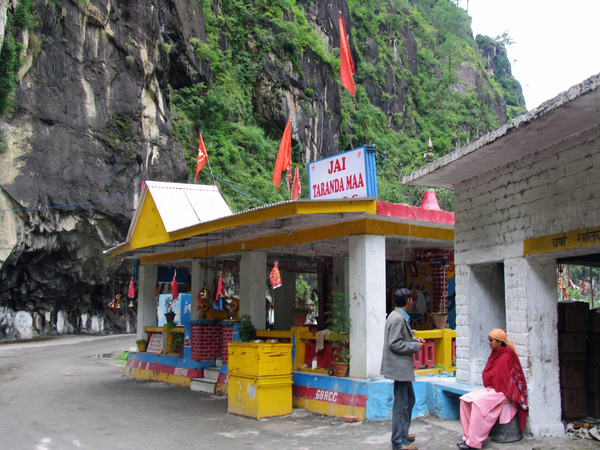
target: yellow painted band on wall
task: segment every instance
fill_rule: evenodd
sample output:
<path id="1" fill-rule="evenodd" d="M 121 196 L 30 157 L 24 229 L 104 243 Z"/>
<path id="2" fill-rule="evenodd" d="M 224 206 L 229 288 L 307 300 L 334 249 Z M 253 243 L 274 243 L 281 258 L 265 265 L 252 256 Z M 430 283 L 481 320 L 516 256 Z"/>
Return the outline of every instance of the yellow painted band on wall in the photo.
<path id="1" fill-rule="evenodd" d="M 577 230 L 556 234 L 527 239 L 524 242 L 524 256 L 547 253 L 584 247 L 600 244 L 600 227 L 589 228 Z"/>
<path id="2" fill-rule="evenodd" d="M 351 416 L 357 416 L 361 420 L 365 420 L 366 412 L 366 408 L 357 406 L 335 404 L 318 400 L 308 399 L 301 397 L 293 397 L 293 406 L 304 408 L 315 413 L 338 417 Z"/>
<path id="3" fill-rule="evenodd" d="M 169 233 L 165 229 L 151 194 L 147 195 L 135 227 L 134 233 L 129 243 L 108 253 L 108 257 L 112 258 L 128 251 L 199 235 L 224 229 L 243 226 L 264 221 L 298 215 L 311 214 L 363 212 L 367 214 L 377 215 L 377 202 L 373 200 L 366 200 L 330 202 L 297 202 L 226 217 Z"/>
<path id="4" fill-rule="evenodd" d="M 454 241 L 454 230 L 397 223 L 373 219 L 362 219 L 357 221 L 347 222 L 288 233 L 283 233 L 242 241 L 221 244 L 213 246 L 163 253 L 140 258 L 140 265 L 150 265 L 184 259 L 203 258 L 208 258 L 224 254 L 238 253 L 244 251 L 258 250 L 324 240 L 340 237 L 366 234 L 396 236 L 446 241 Z"/>
<path id="5" fill-rule="evenodd" d="M 132 367 L 126 367 L 122 375 L 132 378 L 144 380 L 163 382 L 180 386 L 189 387 L 192 379 L 178 375 L 170 374 Z"/>
<path id="6" fill-rule="evenodd" d="M 240 214 L 227 217 L 181 230 L 176 231 L 171 234 L 174 239 L 181 239 L 230 228 L 249 225 L 265 221 L 284 218 L 289 216 L 331 213 L 343 213 L 362 212 L 375 215 L 377 212 L 377 205 L 375 200 L 361 200 L 349 202 L 345 201 L 335 202 L 297 202 Z"/>

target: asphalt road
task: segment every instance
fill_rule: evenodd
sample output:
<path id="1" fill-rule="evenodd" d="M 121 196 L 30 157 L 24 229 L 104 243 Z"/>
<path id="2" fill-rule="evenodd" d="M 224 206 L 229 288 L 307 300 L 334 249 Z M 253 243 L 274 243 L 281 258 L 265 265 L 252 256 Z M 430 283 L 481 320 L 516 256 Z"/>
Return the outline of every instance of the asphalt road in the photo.
<path id="1" fill-rule="evenodd" d="M 0 344 L 0 450 L 51 450 L 74 449 L 104 450 L 117 449 L 141 450 L 162 449 L 262 449 L 266 450 L 305 449 L 349 450 L 358 449 L 390 449 L 390 421 L 347 424 L 336 418 L 314 414 L 298 408 L 289 416 L 258 420 L 227 414 L 227 398 L 198 392 L 161 383 L 130 379 L 122 376 L 123 366 L 118 364 L 117 356 L 135 345 L 135 335 L 112 336 L 66 336 L 33 342 Z M 460 437 L 460 423 L 456 421 L 440 421 L 434 418 L 415 419 L 410 432 L 417 433 L 417 443 L 421 449 L 438 450 L 454 450 Z M 498 444 L 487 440 L 483 449 L 501 450 L 600 449 L 600 442 L 563 437 L 526 439 L 516 444 Z"/>

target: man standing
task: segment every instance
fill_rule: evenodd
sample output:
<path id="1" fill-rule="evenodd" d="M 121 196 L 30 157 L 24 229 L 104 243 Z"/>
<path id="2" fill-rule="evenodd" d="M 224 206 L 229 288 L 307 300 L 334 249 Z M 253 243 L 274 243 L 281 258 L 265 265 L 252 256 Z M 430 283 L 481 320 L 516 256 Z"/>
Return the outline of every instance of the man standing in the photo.
<path id="1" fill-rule="evenodd" d="M 410 443 L 415 440 L 415 436 L 408 433 L 411 421 L 412 412 L 415 401 L 415 397 L 412 383 L 415 379 L 414 372 L 413 355 L 419 352 L 425 343 L 423 338 L 413 338 L 408 311 L 412 308 L 413 302 L 410 290 L 403 288 L 397 290 L 393 295 L 397 308 L 389 314 L 386 321 L 381 373 L 385 378 L 394 380 L 394 397 L 392 417 L 392 434 L 391 438 L 393 449 L 418 450 L 418 446 Z"/>

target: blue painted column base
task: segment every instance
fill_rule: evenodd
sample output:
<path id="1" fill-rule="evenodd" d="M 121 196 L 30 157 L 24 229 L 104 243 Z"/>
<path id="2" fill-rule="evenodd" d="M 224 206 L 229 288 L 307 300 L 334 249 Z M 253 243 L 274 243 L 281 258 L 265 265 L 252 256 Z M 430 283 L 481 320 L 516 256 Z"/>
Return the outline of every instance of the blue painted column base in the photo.
<path id="1" fill-rule="evenodd" d="M 293 385 L 295 404 L 320 413 L 338 416 L 348 415 L 350 411 L 355 411 L 355 415 L 363 415 L 359 411 L 364 411 L 364 419 L 376 421 L 385 420 L 391 420 L 393 399 L 393 381 L 384 379 L 380 380 L 344 378 L 330 377 L 326 375 L 303 372 L 293 372 Z M 435 416 L 443 420 L 452 420 L 460 418 L 460 396 L 478 388 L 457 382 L 454 378 L 418 377 L 413 384 L 416 400 L 412 415 L 413 418 L 429 415 Z M 351 406 L 362 408 L 352 410 Z M 323 403 L 331 403 L 329 407 Z"/>

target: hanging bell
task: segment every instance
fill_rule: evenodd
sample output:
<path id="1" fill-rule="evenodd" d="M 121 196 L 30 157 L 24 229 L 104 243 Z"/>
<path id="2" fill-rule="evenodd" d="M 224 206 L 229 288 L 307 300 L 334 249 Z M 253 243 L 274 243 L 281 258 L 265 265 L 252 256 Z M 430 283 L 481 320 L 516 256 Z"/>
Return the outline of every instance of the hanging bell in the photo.
<path id="1" fill-rule="evenodd" d="M 133 300 L 130 300 L 129 304 L 128 305 L 129 309 L 130 308 L 136 307 L 135 306 L 133 302 Z"/>

